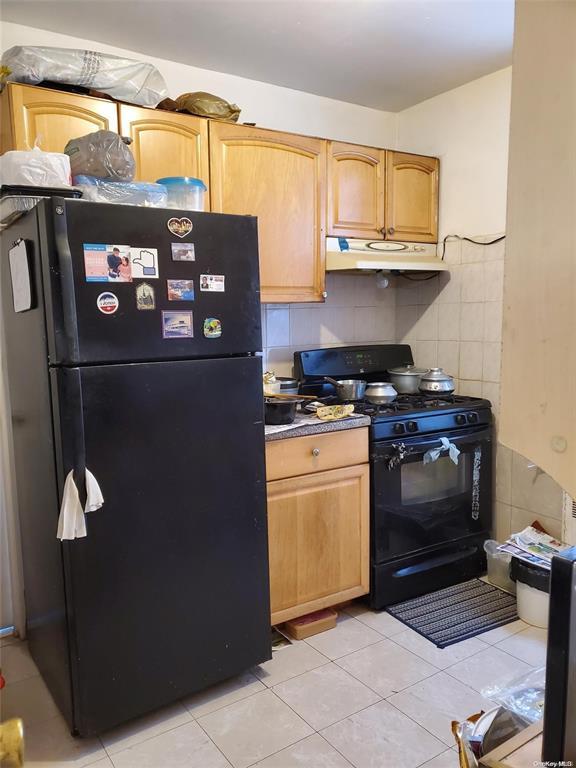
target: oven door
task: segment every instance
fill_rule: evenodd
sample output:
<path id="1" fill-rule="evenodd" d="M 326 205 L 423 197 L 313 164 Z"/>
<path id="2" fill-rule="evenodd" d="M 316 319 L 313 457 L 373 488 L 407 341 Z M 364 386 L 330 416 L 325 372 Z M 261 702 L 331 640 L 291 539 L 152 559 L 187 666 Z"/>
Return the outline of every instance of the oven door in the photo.
<path id="1" fill-rule="evenodd" d="M 372 481 L 372 562 L 376 564 L 485 531 L 490 531 L 492 512 L 492 433 L 490 427 L 442 434 L 461 451 L 456 465 L 444 450 L 436 460 L 426 464 L 422 461 L 427 451 L 442 445 L 439 437 L 411 438 L 373 443 L 371 459 Z"/>

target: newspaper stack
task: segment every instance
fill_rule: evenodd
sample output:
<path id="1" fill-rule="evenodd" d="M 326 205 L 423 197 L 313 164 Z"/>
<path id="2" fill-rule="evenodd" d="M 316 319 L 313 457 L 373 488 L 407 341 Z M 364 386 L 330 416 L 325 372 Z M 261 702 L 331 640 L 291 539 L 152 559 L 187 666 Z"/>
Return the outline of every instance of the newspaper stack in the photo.
<path id="1" fill-rule="evenodd" d="M 512 534 L 505 544 L 498 547 L 499 551 L 508 553 L 528 563 L 550 570 L 552 557 L 569 549 L 570 545 L 561 542 L 529 525 L 528 527 L 518 533 Z"/>

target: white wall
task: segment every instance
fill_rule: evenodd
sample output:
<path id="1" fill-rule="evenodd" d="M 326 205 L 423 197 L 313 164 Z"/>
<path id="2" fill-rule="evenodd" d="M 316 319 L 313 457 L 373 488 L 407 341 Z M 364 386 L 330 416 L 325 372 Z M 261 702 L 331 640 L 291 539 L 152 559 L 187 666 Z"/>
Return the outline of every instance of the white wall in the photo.
<path id="1" fill-rule="evenodd" d="M 3 51 L 14 45 L 27 45 L 84 48 L 150 62 L 158 68 L 166 81 L 172 99 L 185 92 L 208 91 L 238 104 L 242 110 L 239 122 L 256 122 L 259 126 L 378 146 L 395 146 L 396 114 L 372 109 L 228 74 L 216 72 L 148 56 L 142 53 L 115 48 L 101 43 L 5 22 L 0 24 L 0 46 Z M 114 6 L 104 3 L 103 13 Z"/>
<path id="2" fill-rule="evenodd" d="M 511 79 L 511 68 L 506 68 L 423 102 L 398 114 L 398 147 L 406 151 L 440 156 L 440 229 L 442 236 L 451 233 L 475 235 L 503 232 L 505 228 Z"/>

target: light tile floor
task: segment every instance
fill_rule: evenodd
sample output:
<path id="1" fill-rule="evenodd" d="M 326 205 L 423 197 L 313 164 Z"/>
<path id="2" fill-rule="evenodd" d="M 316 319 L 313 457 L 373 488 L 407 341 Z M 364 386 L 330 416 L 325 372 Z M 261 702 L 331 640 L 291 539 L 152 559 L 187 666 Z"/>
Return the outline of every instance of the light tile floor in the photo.
<path id="1" fill-rule="evenodd" d="M 482 689 L 545 663 L 546 633 L 518 621 L 441 651 L 387 613 L 373 613 L 357 602 L 341 614 L 336 628 L 276 652 L 272 660 L 238 677 L 92 739 L 72 739 L 27 652 L 25 642 L 2 640 L 1 662 L 7 685 L 0 695 L 1 719 L 16 715 L 24 717 L 26 728 L 27 766 L 47 768 L 249 768 L 457 768 L 458 762 L 449 723 L 492 705 L 481 693 Z"/>

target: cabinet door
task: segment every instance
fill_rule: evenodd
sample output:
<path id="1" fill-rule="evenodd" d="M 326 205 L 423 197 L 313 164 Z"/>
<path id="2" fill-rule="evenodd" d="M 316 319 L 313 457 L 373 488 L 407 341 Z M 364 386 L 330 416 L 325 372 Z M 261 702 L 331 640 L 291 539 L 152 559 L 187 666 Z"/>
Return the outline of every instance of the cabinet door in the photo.
<path id="1" fill-rule="evenodd" d="M 385 150 L 337 142 L 330 142 L 329 148 L 328 195 L 328 222 L 329 234 L 334 236 L 355 237 L 367 239 L 383 239 L 384 233 Z"/>
<path id="2" fill-rule="evenodd" d="M 115 102 L 38 87 L 12 84 L 8 86 L 11 117 L 11 148 L 21 150 L 32 148 L 37 138 L 41 150 L 53 152 L 63 152 L 65 145 L 70 139 L 103 129 L 114 131 L 118 130 L 117 106 Z"/>
<path id="3" fill-rule="evenodd" d="M 325 257 L 325 210 L 326 144 L 324 140 L 210 121 L 210 158 L 211 202 L 213 211 L 235 214 L 251 214 L 258 217 L 261 293 L 262 302 L 306 302 L 323 300 Z"/>
<path id="4" fill-rule="evenodd" d="M 369 591 L 369 472 L 367 463 L 268 483 L 268 522 L 272 620 L 273 624 L 365 594 Z"/>
<path id="5" fill-rule="evenodd" d="M 198 117 L 139 107 L 121 105 L 119 108 L 120 134 L 131 137 L 133 142 L 131 146 L 136 162 L 136 180 L 153 182 L 162 177 L 175 176 L 190 176 L 202 179 L 208 186 L 208 120 Z"/>
<path id="6" fill-rule="evenodd" d="M 438 178 L 439 162 L 437 158 L 391 151 L 387 151 L 386 168 L 386 239 L 391 240 L 423 242 L 437 242 L 438 234 Z"/>

